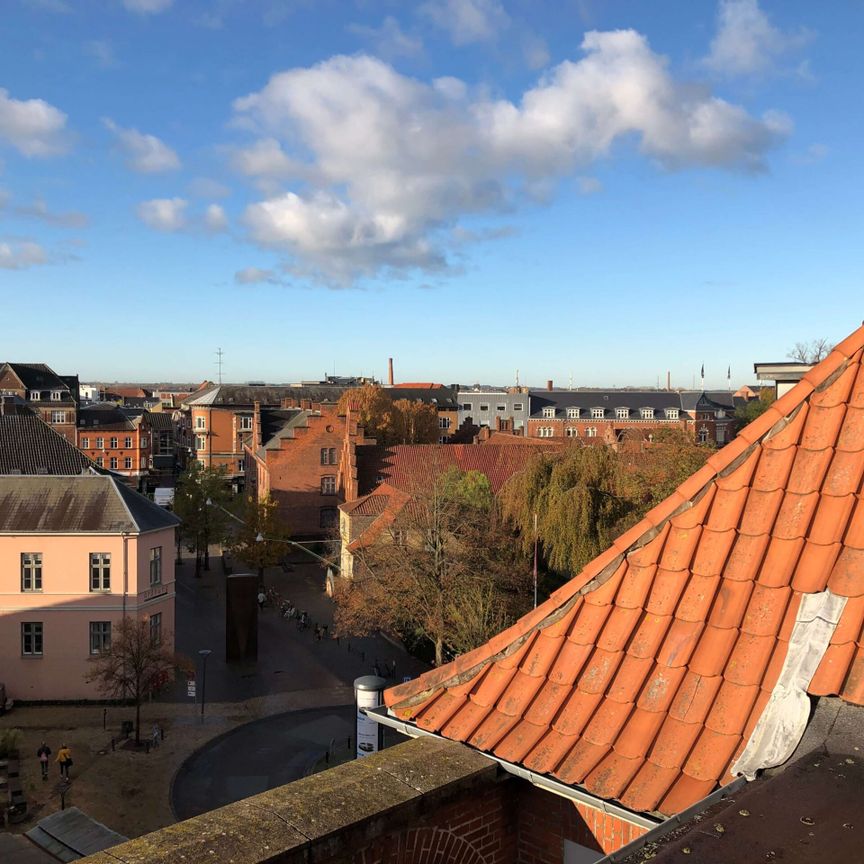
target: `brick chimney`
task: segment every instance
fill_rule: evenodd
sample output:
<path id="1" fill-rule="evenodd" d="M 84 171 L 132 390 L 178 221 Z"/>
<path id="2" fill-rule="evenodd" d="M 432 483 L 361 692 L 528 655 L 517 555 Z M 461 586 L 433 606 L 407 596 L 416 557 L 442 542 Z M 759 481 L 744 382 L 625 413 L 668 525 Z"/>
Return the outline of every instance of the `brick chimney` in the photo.
<path id="1" fill-rule="evenodd" d="M 546 388 L 548 392 L 553 390 L 553 381 L 554 380 L 551 379 L 547 380 Z"/>
<path id="2" fill-rule="evenodd" d="M 388 358 L 388 386 L 393 387 L 395 382 L 394 380 L 394 376 L 393 357 Z"/>
<path id="3" fill-rule="evenodd" d="M 255 401 L 253 408 L 253 445 L 256 450 L 262 446 L 261 410 L 261 406 L 260 401 Z"/>

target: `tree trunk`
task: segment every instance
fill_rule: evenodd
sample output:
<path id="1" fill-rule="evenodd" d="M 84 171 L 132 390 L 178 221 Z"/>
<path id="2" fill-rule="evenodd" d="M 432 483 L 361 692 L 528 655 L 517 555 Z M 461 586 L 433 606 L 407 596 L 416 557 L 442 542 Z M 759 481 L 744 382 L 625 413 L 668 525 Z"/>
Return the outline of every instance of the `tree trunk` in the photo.
<path id="1" fill-rule="evenodd" d="M 440 636 L 435 639 L 435 666 L 440 667 L 443 663 L 443 640 Z"/>

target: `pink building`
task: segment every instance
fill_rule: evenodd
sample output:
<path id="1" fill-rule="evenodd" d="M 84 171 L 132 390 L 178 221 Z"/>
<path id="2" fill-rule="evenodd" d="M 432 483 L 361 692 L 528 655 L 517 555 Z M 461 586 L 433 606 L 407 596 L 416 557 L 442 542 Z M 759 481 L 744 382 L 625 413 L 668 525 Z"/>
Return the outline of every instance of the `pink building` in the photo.
<path id="1" fill-rule="evenodd" d="M 114 478 L 93 473 L 73 476 L 0 476 L 0 677 L 10 698 L 17 700 L 43 700 L 101 698 L 94 684 L 84 681 L 89 657 L 109 647 L 112 631 L 125 615 L 148 619 L 152 636 L 173 648 L 175 589 L 175 530 L 180 520 Z"/>

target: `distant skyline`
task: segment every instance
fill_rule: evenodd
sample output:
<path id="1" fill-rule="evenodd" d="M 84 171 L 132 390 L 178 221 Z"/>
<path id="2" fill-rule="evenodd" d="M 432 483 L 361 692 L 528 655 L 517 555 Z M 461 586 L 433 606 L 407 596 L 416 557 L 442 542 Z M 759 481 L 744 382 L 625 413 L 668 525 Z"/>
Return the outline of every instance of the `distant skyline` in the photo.
<path id="1" fill-rule="evenodd" d="M 223 347 L 225 381 L 317 379 L 328 373 L 386 376 L 387 357 L 395 359 L 397 379 L 506 384 L 515 382 L 583 386 L 656 386 L 670 369 L 674 386 L 690 387 L 704 362 L 708 388 L 753 382 L 753 362 L 784 359 L 794 343 L 822 337 L 839 342 L 863 319 L 861 167 L 864 4 L 815 4 L 801 0 L 721 0 L 717 3 L 623 0 L 355 0 L 7 0 L 0 38 L 0 293 L 4 325 L 0 359 L 43 363 L 86 380 L 195 381 L 217 378 L 215 350 Z"/>

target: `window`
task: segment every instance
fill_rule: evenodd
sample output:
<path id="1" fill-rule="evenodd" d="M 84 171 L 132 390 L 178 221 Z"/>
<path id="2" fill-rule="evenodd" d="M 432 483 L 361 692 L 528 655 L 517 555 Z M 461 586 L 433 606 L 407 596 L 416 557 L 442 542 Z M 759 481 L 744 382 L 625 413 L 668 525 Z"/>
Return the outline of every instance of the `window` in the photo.
<path id="1" fill-rule="evenodd" d="M 152 645 L 160 645 L 162 640 L 162 632 L 161 623 L 162 613 L 155 613 L 150 616 L 149 623 L 149 629 L 150 641 Z"/>
<path id="2" fill-rule="evenodd" d="M 579 407 L 568 407 L 566 413 L 567 419 L 579 419 Z"/>
<path id="3" fill-rule="evenodd" d="M 21 627 L 21 651 L 23 656 L 42 656 L 43 652 L 43 622 L 22 622 Z"/>
<path id="4" fill-rule="evenodd" d="M 158 450 L 159 455 L 173 455 L 173 450 L 172 438 L 170 432 L 161 432 L 159 437 Z"/>
<path id="5" fill-rule="evenodd" d="M 591 415 L 592 419 L 603 419 L 605 415 L 605 412 L 603 408 L 591 408 Z"/>
<path id="6" fill-rule="evenodd" d="M 90 622 L 90 654 L 101 654 L 110 650 L 111 644 L 111 621 L 100 621 L 98 622 Z"/>
<path id="7" fill-rule="evenodd" d="M 240 459 L 241 460 L 237 460 L 237 465 L 236 469 L 238 473 L 244 473 L 245 471 L 245 464 L 244 460 Z"/>
<path id="8" fill-rule="evenodd" d="M 472 411 L 473 407 L 472 403 L 463 403 L 461 407 L 463 411 L 468 412 Z"/>
<path id="9" fill-rule="evenodd" d="M 124 448 L 127 449 L 131 449 L 133 445 L 132 441 L 133 441 L 132 437 L 127 435 L 124 439 Z"/>
<path id="10" fill-rule="evenodd" d="M 616 408 L 616 419 L 629 419 L 629 409 L 625 408 Z"/>
<path id="11" fill-rule="evenodd" d="M 450 428 L 450 418 L 446 417 L 439 417 L 439 428 L 446 430 Z"/>
<path id="12" fill-rule="evenodd" d="M 146 448 L 148 445 L 148 439 L 145 435 L 141 437 L 141 442 L 140 444 L 141 448 Z"/>
<path id="13" fill-rule="evenodd" d="M 90 442 L 89 437 L 82 437 L 81 440 L 81 448 L 84 449 L 89 449 L 90 445 Z"/>
<path id="14" fill-rule="evenodd" d="M 565 431 L 567 437 L 578 437 L 578 428 L 574 427 L 567 427 Z"/>
<path id="15" fill-rule="evenodd" d="M 60 424 L 67 422 L 67 412 L 63 411 L 53 410 L 51 413 L 51 423 Z"/>
<path id="16" fill-rule="evenodd" d="M 90 591 L 110 591 L 110 575 L 111 553 L 90 553 Z"/>
<path id="17" fill-rule="evenodd" d="M 650 408 L 645 408 L 641 409 L 641 419 L 654 419 L 654 409 Z"/>
<path id="18" fill-rule="evenodd" d="M 99 449 L 104 449 L 104 438 L 102 437 L 96 437 L 95 442 L 96 448 Z"/>
<path id="19" fill-rule="evenodd" d="M 594 427 L 588 427 L 585 431 L 586 436 L 589 437 L 596 437 L 597 433 L 597 429 Z"/>
<path id="20" fill-rule="evenodd" d="M 162 547 L 154 547 L 150 549 L 149 558 L 149 566 L 150 586 L 154 585 L 161 584 L 162 578 Z"/>
<path id="21" fill-rule="evenodd" d="M 250 416 L 240 416 L 240 431 L 251 431 L 253 418 Z"/>
<path id="22" fill-rule="evenodd" d="M 707 427 L 701 427 L 698 432 L 698 442 L 701 444 L 707 443 L 709 438 L 709 433 Z"/>
<path id="23" fill-rule="evenodd" d="M 62 401 L 62 395 L 61 391 L 51 391 L 51 401 Z"/>
<path id="24" fill-rule="evenodd" d="M 42 590 L 42 553 L 21 553 L 21 591 L 33 592 Z"/>
<path id="25" fill-rule="evenodd" d="M 326 475 L 321 478 L 321 495 L 331 495 L 336 494 L 336 477 L 332 475 Z"/>
<path id="26" fill-rule="evenodd" d="M 117 449 L 118 445 L 118 437 L 112 436 L 109 440 L 109 449 Z"/>
<path id="27" fill-rule="evenodd" d="M 481 403 L 479 406 L 479 410 L 482 412 L 488 412 L 489 408 L 488 404 Z"/>
<path id="28" fill-rule="evenodd" d="M 202 416 L 196 416 L 195 421 L 195 429 L 206 429 L 206 419 Z"/>
<path id="29" fill-rule="evenodd" d="M 554 437 L 554 432 L 553 428 L 549 427 L 538 427 L 538 437 Z"/>
<path id="30" fill-rule="evenodd" d="M 41 391 L 30 391 L 30 401 L 41 401 Z"/>
<path id="31" fill-rule="evenodd" d="M 115 457 L 111 457 L 109 461 L 109 468 L 115 471 L 118 467 L 118 459 Z"/>
<path id="32" fill-rule="evenodd" d="M 675 420 L 679 419 L 679 409 L 675 408 L 666 408 L 665 411 L 666 418 L 670 420 Z"/>
<path id="33" fill-rule="evenodd" d="M 721 409 L 718 409 L 715 414 L 716 418 L 721 419 L 725 418 L 726 414 L 725 410 Z"/>
<path id="34" fill-rule="evenodd" d="M 506 404 L 498 403 L 496 407 L 497 411 L 501 412 L 505 412 L 507 407 Z"/>
<path id="35" fill-rule="evenodd" d="M 104 467 L 104 459 L 102 456 L 98 456 L 95 461 L 98 467 Z"/>
<path id="36" fill-rule="evenodd" d="M 339 520 L 337 508 L 329 507 L 320 508 L 319 523 L 320 528 L 326 530 L 331 530 L 337 527 Z"/>
<path id="37" fill-rule="evenodd" d="M 542 416 L 545 418 L 555 418 L 555 407 L 544 407 L 542 410 Z"/>
<path id="38" fill-rule="evenodd" d="M 718 426 L 716 432 L 716 440 L 718 444 L 724 444 L 726 441 L 726 430 L 725 426 Z"/>
<path id="39" fill-rule="evenodd" d="M 130 457 L 125 457 L 124 460 L 124 468 L 128 470 L 132 469 L 132 458 Z"/>
<path id="40" fill-rule="evenodd" d="M 195 435 L 195 450 L 204 450 L 206 447 L 206 440 L 205 436 L 199 435 Z"/>
<path id="41" fill-rule="evenodd" d="M 513 407 L 513 411 L 516 412 L 520 412 L 524 410 L 523 405 L 523 403 L 514 403 Z"/>
<path id="42" fill-rule="evenodd" d="M 320 464 L 325 465 L 335 465 L 338 463 L 337 452 L 336 448 L 320 448 Z"/>

